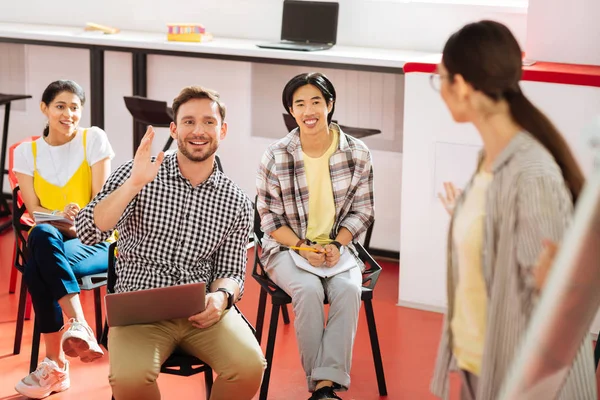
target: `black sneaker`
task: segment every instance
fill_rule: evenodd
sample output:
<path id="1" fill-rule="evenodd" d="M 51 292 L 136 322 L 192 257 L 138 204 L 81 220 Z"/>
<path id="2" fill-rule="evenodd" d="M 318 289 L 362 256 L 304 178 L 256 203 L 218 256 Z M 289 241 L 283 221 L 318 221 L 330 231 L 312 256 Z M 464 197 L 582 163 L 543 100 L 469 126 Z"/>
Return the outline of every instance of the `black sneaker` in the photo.
<path id="1" fill-rule="evenodd" d="M 313 392 L 312 396 L 307 400 L 343 400 L 338 396 L 335 394 L 333 386 L 325 386 Z"/>

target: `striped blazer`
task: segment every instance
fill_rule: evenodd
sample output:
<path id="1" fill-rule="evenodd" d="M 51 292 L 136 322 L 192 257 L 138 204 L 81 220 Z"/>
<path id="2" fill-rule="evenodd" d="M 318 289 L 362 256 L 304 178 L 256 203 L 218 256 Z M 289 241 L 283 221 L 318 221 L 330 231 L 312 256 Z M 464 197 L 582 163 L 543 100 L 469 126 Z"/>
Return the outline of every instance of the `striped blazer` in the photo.
<path id="1" fill-rule="evenodd" d="M 280 250 L 280 244 L 270 237 L 270 233 L 283 226 L 289 226 L 299 238 L 305 239 L 309 216 L 308 199 L 309 195 L 305 171 L 299 132 L 297 128 L 283 138 L 268 147 L 263 156 L 258 169 L 256 182 L 257 190 L 257 209 L 261 218 L 261 228 L 265 234 L 261 259 L 266 266 L 270 257 Z M 334 240 L 341 226 L 347 228 L 354 238 L 358 238 L 374 221 L 373 172 L 371 162 L 371 153 L 363 142 L 346 134 L 335 124 L 331 124 L 329 129 L 336 129 L 339 133 L 339 146 L 329 159 L 329 173 L 331 177 L 336 214 L 336 219 L 329 237 Z"/>
<path id="2" fill-rule="evenodd" d="M 560 169 L 552 156 L 537 140 L 527 133 L 519 133 L 502 152 L 495 161 L 492 169 L 494 176 L 487 193 L 482 263 L 483 273 L 488 297 L 487 322 L 481 371 L 478 383 L 477 400 L 496 400 L 521 340 L 524 335 L 537 298 L 533 271 L 542 248 L 542 240 L 546 238 L 560 242 L 571 220 L 573 211 L 572 197 L 566 186 Z M 452 354 L 452 340 L 450 324 L 453 314 L 455 289 L 459 278 L 456 253 L 453 248 L 452 233 L 453 220 L 449 232 L 447 282 L 448 310 L 445 317 L 431 389 L 434 394 L 445 399 L 449 398 L 448 371 L 456 369 L 456 362 Z M 591 341 L 586 339 L 582 346 L 558 398 L 562 400 L 596 400 L 596 385 Z M 461 196 L 457 202 L 455 210 L 459 211 L 466 196 Z M 472 183 L 472 179 L 465 189 L 466 194 Z"/>

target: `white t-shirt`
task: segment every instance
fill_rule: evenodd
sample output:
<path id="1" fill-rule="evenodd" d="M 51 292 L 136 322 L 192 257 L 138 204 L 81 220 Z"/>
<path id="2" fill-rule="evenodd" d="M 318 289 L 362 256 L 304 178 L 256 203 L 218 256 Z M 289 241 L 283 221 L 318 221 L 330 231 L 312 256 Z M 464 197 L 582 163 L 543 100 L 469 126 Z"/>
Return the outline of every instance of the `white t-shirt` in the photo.
<path id="1" fill-rule="evenodd" d="M 78 170 L 85 158 L 90 166 L 106 158 L 113 159 L 115 155 L 105 132 L 97 127 L 87 128 L 86 141 L 86 152 L 84 156 L 83 145 L 83 128 L 79 128 L 75 138 L 63 145 L 50 147 L 42 137 L 36 140 L 37 146 L 37 156 L 36 163 L 37 171 L 43 179 L 54 185 L 61 187 L 65 185 L 74 174 Z M 31 176 L 34 176 L 34 162 L 31 142 L 24 142 L 15 148 L 13 171 Z"/>

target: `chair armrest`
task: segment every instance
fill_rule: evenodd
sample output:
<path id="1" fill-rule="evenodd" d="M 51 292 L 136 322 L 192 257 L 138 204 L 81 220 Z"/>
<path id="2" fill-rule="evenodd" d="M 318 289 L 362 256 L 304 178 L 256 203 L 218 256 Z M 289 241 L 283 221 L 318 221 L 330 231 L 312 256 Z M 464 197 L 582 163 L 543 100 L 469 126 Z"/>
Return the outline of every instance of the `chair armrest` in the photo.
<path id="1" fill-rule="evenodd" d="M 281 290 L 269 277 L 266 272 L 262 263 L 259 258 L 259 254 L 262 250 L 262 242 L 260 238 L 254 232 L 254 242 L 255 254 L 253 267 L 252 271 L 252 275 L 259 285 L 271 295 L 272 295 Z"/>
<path id="2" fill-rule="evenodd" d="M 364 288 L 367 288 L 373 290 L 377 282 L 382 269 L 381 267 L 359 242 L 354 242 L 355 249 L 357 250 L 359 258 L 365 265 L 366 269 L 363 273 L 363 279 L 362 283 Z"/>
<path id="3" fill-rule="evenodd" d="M 98 273 L 100 274 L 88 275 L 79 278 L 78 281 L 81 290 L 92 290 L 99 287 L 105 286 L 107 283 L 107 273 Z"/>

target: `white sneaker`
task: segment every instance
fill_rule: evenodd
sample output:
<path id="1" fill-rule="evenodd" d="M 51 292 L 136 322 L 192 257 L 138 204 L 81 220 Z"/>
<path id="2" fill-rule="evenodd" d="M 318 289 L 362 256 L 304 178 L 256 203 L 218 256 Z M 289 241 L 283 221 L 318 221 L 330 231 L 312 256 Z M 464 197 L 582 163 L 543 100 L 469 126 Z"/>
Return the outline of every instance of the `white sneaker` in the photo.
<path id="1" fill-rule="evenodd" d="M 70 388 L 69 367 L 68 361 L 63 369 L 59 368 L 57 363 L 47 358 L 45 358 L 38 366 L 36 370 L 18 382 L 15 386 L 15 390 L 22 395 L 34 399 L 41 399 L 46 397 L 55 392 L 62 392 Z"/>
<path id="2" fill-rule="evenodd" d="M 65 354 L 71 357 L 79 357 L 84 362 L 91 362 L 103 356 L 104 354 L 97 342 L 92 330 L 85 322 L 81 322 L 74 318 L 71 318 L 67 324 L 62 329 L 68 326 L 68 328 L 62 336 L 62 347 Z"/>

